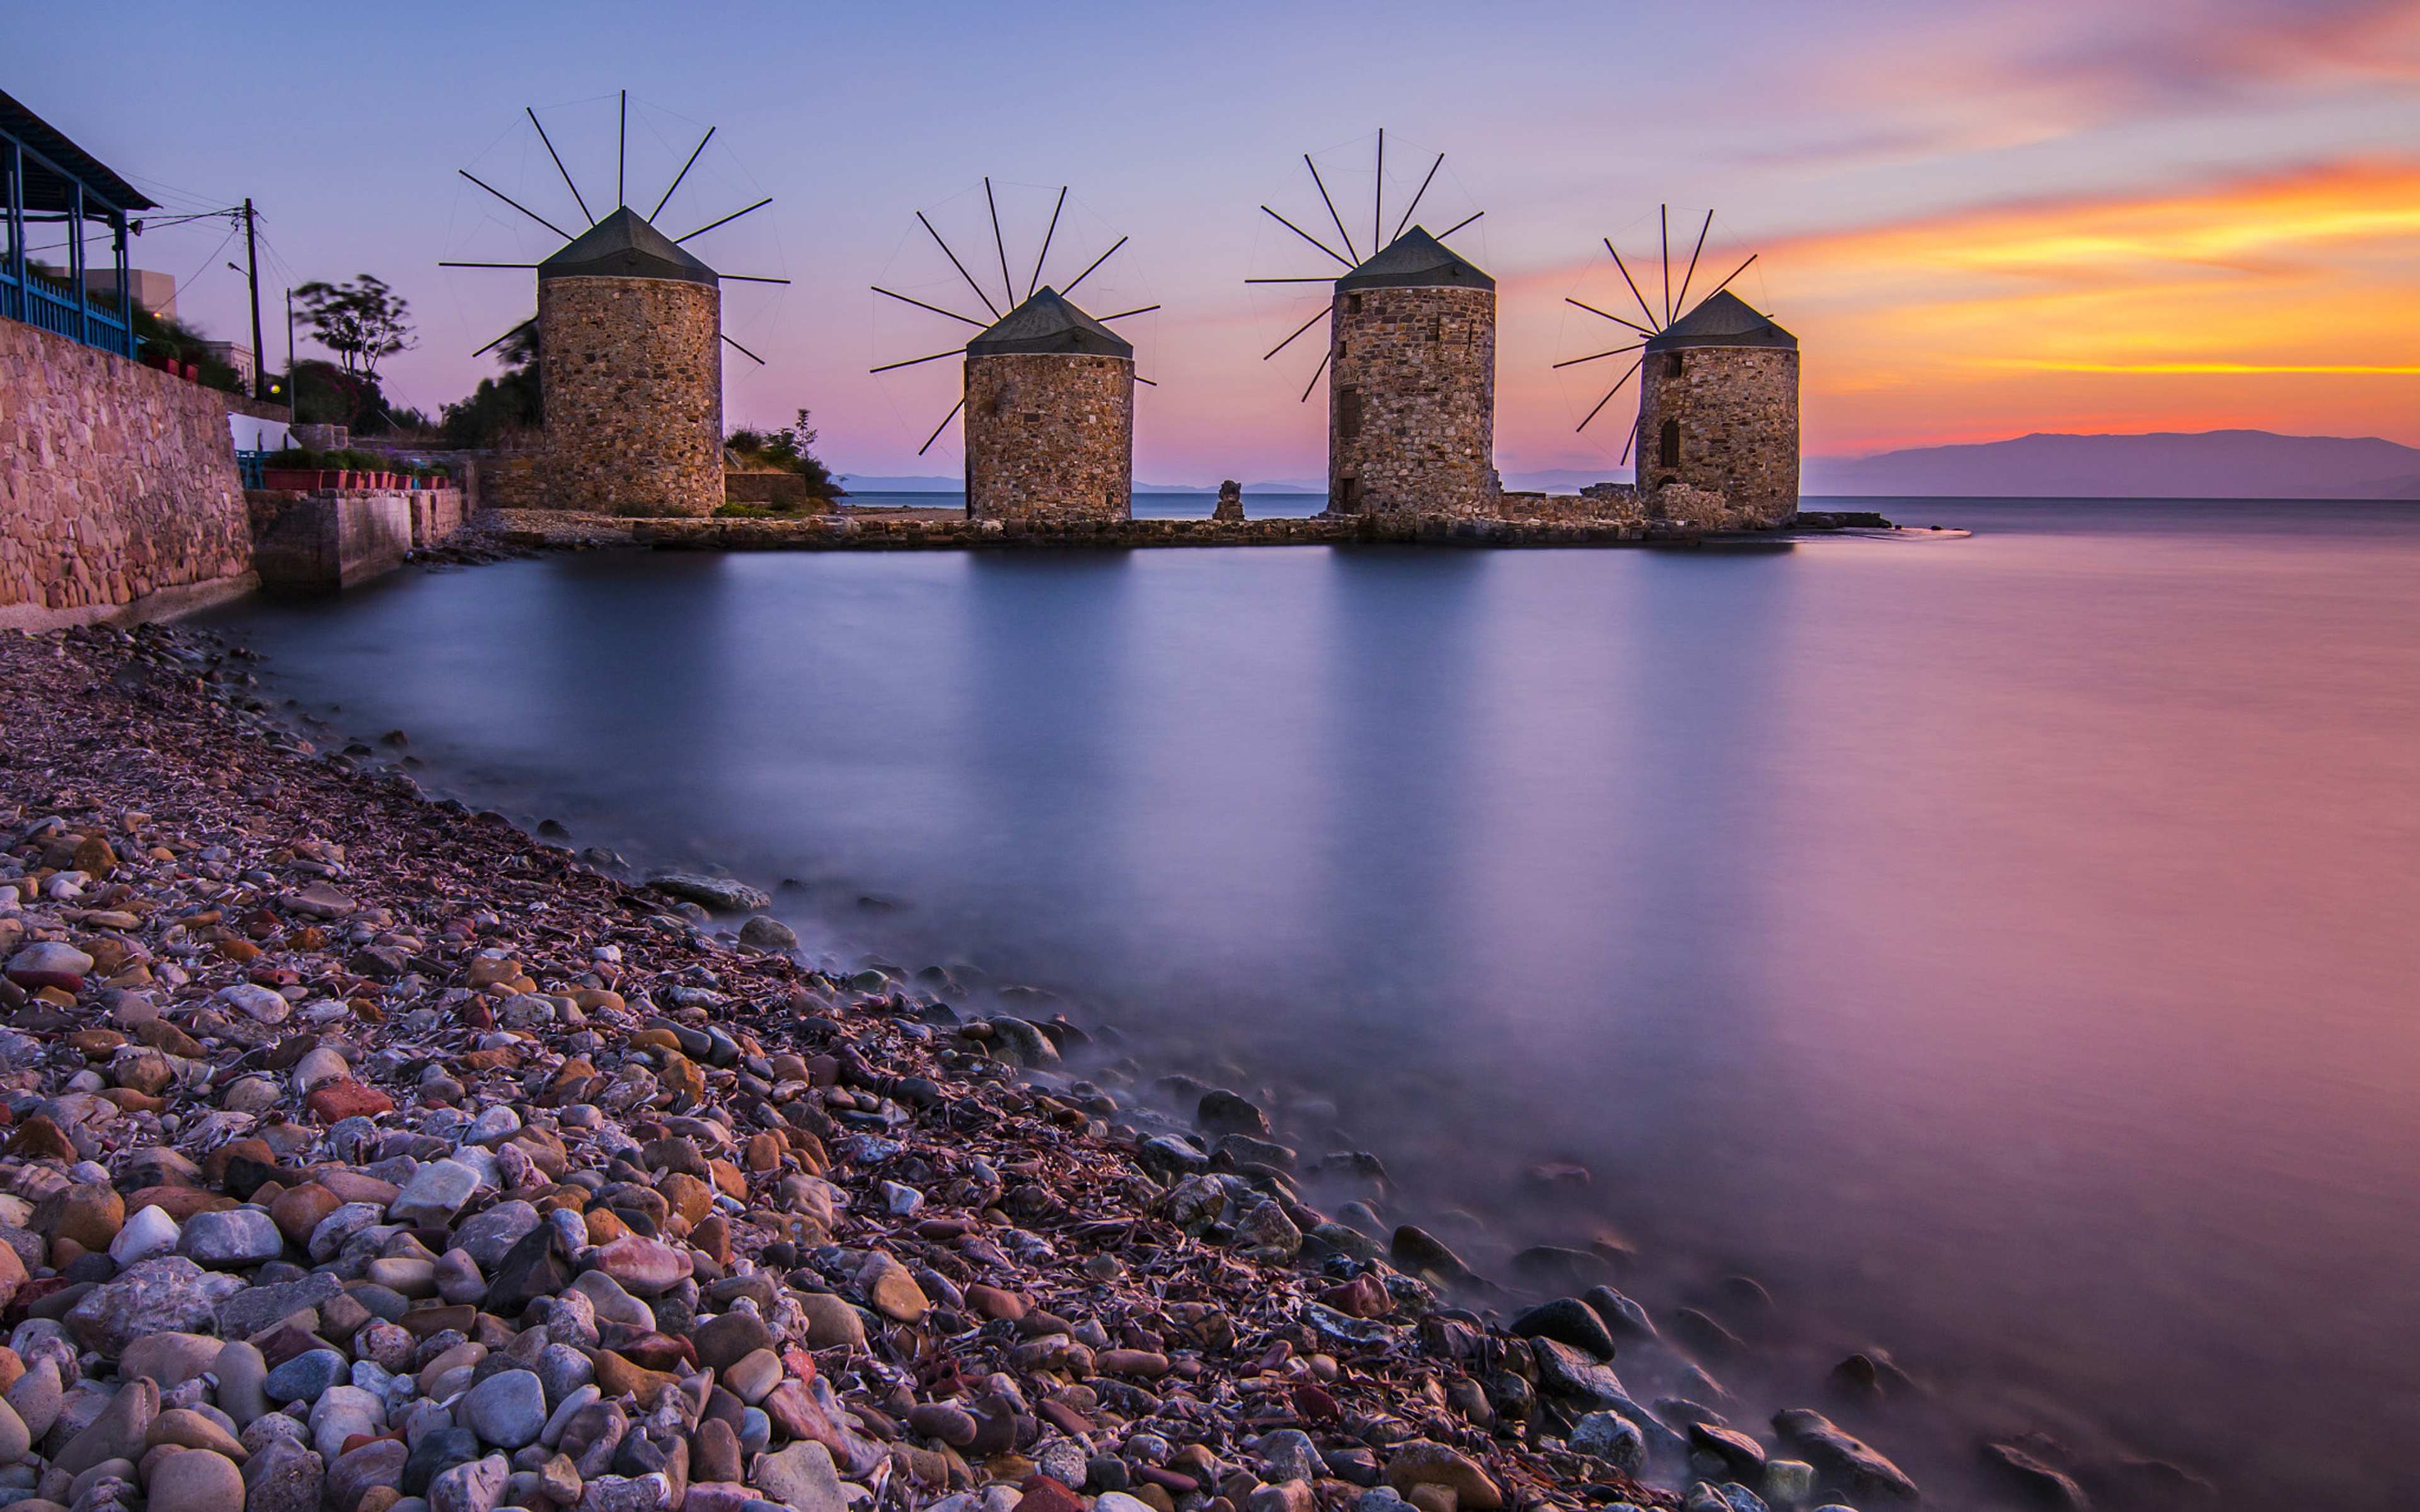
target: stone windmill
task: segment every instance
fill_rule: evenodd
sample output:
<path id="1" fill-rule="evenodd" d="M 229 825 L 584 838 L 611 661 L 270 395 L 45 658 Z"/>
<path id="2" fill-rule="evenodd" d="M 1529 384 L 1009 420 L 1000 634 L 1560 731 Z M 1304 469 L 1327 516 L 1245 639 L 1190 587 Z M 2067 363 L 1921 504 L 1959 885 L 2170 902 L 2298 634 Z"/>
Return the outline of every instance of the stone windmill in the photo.
<path id="1" fill-rule="evenodd" d="M 1663 215 L 1661 302 L 1650 302 L 1608 238 L 1604 244 L 1646 319 L 1637 322 L 1572 298 L 1567 302 L 1626 328 L 1640 340 L 1554 365 L 1566 368 L 1635 351 L 1640 354 L 1575 428 L 1583 431 L 1636 375 L 1641 378 L 1640 409 L 1621 459 L 1638 452 L 1638 492 L 1652 502 L 1673 484 L 1721 495 L 1731 510 L 1776 524 L 1796 512 L 1799 485 L 1799 352 L 1797 338 L 1730 291 L 1730 285 L 1757 259 L 1753 254 L 1693 306 L 1688 295 L 1714 214 L 1709 211 L 1676 293 L 1672 285 L 1668 208 Z"/>
<path id="2" fill-rule="evenodd" d="M 873 292 L 977 328 L 979 333 L 960 347 L 872 368 L 876 374 L 955 357 L 964 359 L 963 394 L 917 451 L 922 456 L 962 412 L 964 420 L 967 513 L 970 519 L 1049 521 L 1124 520 L 1131 517 L 1134 383 L 1152 381 L 1136 377 L 1133 347 L 1106 323 L 1159 309 L 1155 303 L 1094 318 L 1068 297 L 1129 239 L 1123 236 L 1059 290 L 1042 282 L 1068 192 L 1062 187 L 1022 299 L 1016 292 L 990 179 L 983 180 L 1002 280 L 1002 299 L 997 302 L 921 210 L 916 217 L 991 317 L 990 323 L 876 285 Z"/>
<path id="3" fill-rule="evenodd" d="M 727 344 L 753 361 L 763 360 L 721 332 L 721 280 L 777 284 L 788 280 L 718 272 L 681 245 L 771 203 L 769 197 L 675 238 L 655 225 L 715 133 L 710 128 L 651 210 L 643 216 L 624 202 L 628 102 L 624 91 L 616 159 L 616 206 L 604 218 L 596 217 L 532 108 L 525 111 L 589 228 L 573 234 L 463 169 L 460 176 L 566 241 L 557 252 L 535 264 L 446 262 L 445 267 L 534 269 L 536 273 L 536 328 L 545 441 L 533 503 L 548 508 L 616 515 L 704 516 L 724 503 L 721 347 Z"/>
<path id="4" fill-rule="evenodd" d="M 1264 204 L 1264 211 L 1346 269 L 1342 276 L 1252 279 L 1255 284 L 1329 283 L 1330 302 L 1264 356 L 1271 360 L 1322 319 L 1330 321 L 1328 350 L 1303 391 L 1303 403 L 1325 373 L 1329 380 L 1328 513 L 1337 515 L 1469 514 L 1487 507 L 1494 492 L 1493 452 L 1496 316 L 1496 282 L 1445 241 L 1481 217 L 1479 211 L 1435 237 L 1411 220 L 1445 158 L 1439 153 L 1384 244 L 1384 131 L 1379 132 L 1371 225 L 1372 251 L 1365 258 L 1311 155 L 1303 157 L 1343 252 Z"/>

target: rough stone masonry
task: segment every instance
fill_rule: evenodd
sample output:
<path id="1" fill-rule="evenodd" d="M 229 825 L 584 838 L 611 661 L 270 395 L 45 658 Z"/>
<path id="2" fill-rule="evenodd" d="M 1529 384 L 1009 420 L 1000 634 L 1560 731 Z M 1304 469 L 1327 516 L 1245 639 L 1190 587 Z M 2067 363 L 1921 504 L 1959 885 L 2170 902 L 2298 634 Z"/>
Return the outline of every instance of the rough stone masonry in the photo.
<path id="1" fill-rule="evenodd" d="M 704 516 L 723 503 L 719 292 L 713 285 L 665 278 L 553 277 L 539 281 L 539 323 L 545 389 L 545 490 L 549 507 L 626 515 Z"/>

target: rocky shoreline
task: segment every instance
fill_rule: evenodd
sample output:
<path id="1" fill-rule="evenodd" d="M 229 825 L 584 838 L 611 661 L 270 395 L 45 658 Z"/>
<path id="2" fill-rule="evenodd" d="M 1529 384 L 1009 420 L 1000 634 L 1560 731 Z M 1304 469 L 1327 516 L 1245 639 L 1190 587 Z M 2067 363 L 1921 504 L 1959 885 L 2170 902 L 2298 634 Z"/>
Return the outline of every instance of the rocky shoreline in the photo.
<path id="1" fill-rule="evenodd" d="M 1916 1501 L 1900 1469 L 1809 1407 L 1751 1434 L 1688 1398 L 1633 1399 L 1614 1359 L 1714 1385 L 1585 1250 L 1527 1251 L 1522 1271 L 1545 1302 L 1515 1308 L 1431 1235 L 1384 1223 L 1385 1172 L 1365 1153 L 1300 1154 L 1278 1143 L 1261 1108 L 1221 1088 L 1077 1078 L 1084 1029 L 1009 1011 L 935 967 L 810 970 L 744 884 L 698 876 L 642 885 L 297 737 L 252 692 L 241 655 L 196 635 L 153 626 L 0 637 L 1 1111 L 0 1294 L 12 1333 L 0 1355 L 0 1503 L 37 1512 L 478 1512 L 501 1505 L 604 1512 L 1373 1512 L 1590 1506 L 1729 1511 Z M 2071 1479 L 2020 1454 L 2009 1471 L 2040 1493 L 2082 1499 Z M 1850 1394 L 1890 1390 L 1888 1364 L 1854 1356 L 1836 1384 Z"/>

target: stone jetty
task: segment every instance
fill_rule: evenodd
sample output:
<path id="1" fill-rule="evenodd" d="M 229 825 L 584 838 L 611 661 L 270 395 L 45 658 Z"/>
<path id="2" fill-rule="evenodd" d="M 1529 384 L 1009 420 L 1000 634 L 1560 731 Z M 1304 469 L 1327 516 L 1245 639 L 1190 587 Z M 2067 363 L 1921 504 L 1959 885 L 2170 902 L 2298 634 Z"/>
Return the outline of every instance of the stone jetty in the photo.
<path id="1" fill-rule="evenodd" d="M 1081 1026 L 1000 1011 L 939 968 L 810 969 L 753 888 L 716 876 L 626 880 L 608 856 L 570 853 L 280 729 L 225 645 L 152 626 L 0 637 L 0 1503 L 36 1512 L 489 1512 L 498 1506 L 611 1512 L 1495 1512 L 1495 1508 L 1887 1506 L 1916 1492 L 1887 1457 L 1809 1408 L 1751 1433 L 1687 1403 L 1640 1404 L 1616 1371 L 1676 1349 L 1586 1250 L 1528 1257 L 1572 1290 L 1504 1319 L 1474 1309 L 1483 1285 L 1435 1237 L 1379 1220 L 1384 1173 L 1369 1155 L 1299 1156 L 1244 1096 L 1199 1088 L 1172 1118 L 1129 1077 L 1084 1076 Z M 1306 1204 L 1311 1168 L 1352 1172 L 1369 1195 L 1326 1214 Z"/>

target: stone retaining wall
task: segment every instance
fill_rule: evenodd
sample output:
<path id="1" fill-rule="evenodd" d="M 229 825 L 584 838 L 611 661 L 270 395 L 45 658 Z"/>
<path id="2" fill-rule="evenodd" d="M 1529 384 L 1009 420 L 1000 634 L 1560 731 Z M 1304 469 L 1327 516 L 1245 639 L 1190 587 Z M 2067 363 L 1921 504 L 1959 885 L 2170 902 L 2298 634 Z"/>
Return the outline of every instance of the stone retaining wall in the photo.
<path id="1" fill-rule="evenodd" d="M 225 398 L 220 393 L 13 320 L 0 319 L 0 627 L 40 629 L 104 620 L 128 623 L 185 610 L 248 590 L 253 581 L 243 494 L 233 454 Z"/>
<path id="2" fill-rule="evenodd" d="M 254 556 L 262 591 L 281 594 L 318 594 L 351 588 L 400 567 L 410 550 L 435 545 L 460 528 L 466 516 L 461 489 L 331 490 L 316 493 L 278 490 L 248 490 L 244 497 L 253 520 Z"/>

